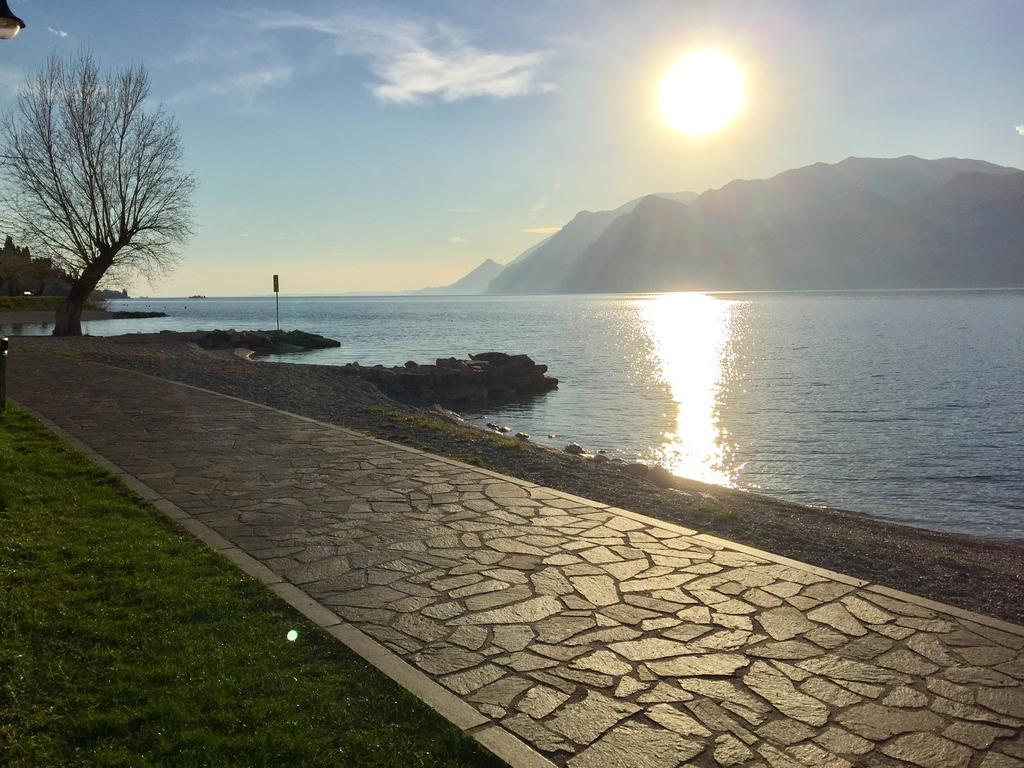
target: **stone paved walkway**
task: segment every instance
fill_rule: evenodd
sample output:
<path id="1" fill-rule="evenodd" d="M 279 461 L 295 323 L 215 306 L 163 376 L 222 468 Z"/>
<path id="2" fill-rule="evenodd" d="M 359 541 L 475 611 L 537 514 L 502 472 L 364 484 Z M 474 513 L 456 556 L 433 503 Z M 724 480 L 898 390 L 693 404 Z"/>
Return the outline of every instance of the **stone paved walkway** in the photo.
<path id="1" fill-rule="evenodd" d="M 14 367 L 11 396 L 46 416 L 244 550 L 553 760 L 577 768 L 692 766 L 924 766 L 928 768 L 1000 768 L 1024 765 L 1024 629 L 917 601 L 844 577 L 574 497 L 233 399 L 122 371 L 53 357 L 25 355 Z"/>

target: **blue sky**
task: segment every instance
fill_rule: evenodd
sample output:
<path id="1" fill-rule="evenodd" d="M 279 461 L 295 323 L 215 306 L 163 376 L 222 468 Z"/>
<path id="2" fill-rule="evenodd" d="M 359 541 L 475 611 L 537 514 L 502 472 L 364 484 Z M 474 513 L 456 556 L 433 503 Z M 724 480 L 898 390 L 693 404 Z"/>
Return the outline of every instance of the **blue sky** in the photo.
<path id="1" fill-rule="evenodd" d="M 1024 44 L 1024 5 L 1020 1 L 776 2 L 489 1 L 392 3 L 106 0 L 9 0 L 30 26 L 15 40 L 0 45 L 0 108 L 7 107 L 25 71 L 53 52 L 89 47 L 109 66 L 142 60 L 150 70 L 155 92 L 181 123 L 189 166 L 200 179 L 195 233 L 176 272 L 155 285 L 137 284 L 135 292 L 156 295 L 265 293 L 272 272 L 281 273 L 285 291 L 303 293 L 406 289 L 451 282 L 486 258 L 506 262 L 583 209 L 608 209 L 645 193 L 710 189 L 738 177 L 763 177 L 795 166 L 859 156 L 962 156 L 1024 168 Z M 657 85 L 673 60 L 698 47 L 718 47 L 737 60 L 747 79 L 747 105 L 726 131 L 698 140 L 672 132 L 656 110 Z"/>

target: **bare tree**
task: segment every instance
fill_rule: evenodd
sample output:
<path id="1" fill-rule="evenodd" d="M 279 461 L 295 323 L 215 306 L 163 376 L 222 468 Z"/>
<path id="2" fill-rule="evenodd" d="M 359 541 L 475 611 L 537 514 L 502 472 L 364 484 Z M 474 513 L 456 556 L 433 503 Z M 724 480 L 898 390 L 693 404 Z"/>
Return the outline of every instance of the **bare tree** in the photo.
<path id="1" fill-rule="evenodd" d="M 69 60 L 54 56 L 28 78 L 12 110 L 0 121 L 0 168 L 4 173 L 1 209 L 9 226 L 37 255 L 48 257 L 73 280 L 70 293 L 57 311 L 54 335 L 81 335 L 81 314 L 85 303 L 104 276 L 129 273 L 158 274 L 176 263 L 178 249 L 191 233 L 192 196 L 196 179 L 182 169 L 183 152 L 176 121 L 161 107 L 149 107 L 150 81 L 143 65 L 104 73 L 91 53 L 83 53 Z"/>

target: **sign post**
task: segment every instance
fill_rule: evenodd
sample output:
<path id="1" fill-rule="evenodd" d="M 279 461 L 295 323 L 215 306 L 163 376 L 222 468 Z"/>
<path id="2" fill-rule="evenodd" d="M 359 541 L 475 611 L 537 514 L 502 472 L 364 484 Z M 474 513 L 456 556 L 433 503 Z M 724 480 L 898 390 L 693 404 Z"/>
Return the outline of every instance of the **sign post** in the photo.
<path id="1" fill-rule="evenodd" d="M 0 337 L 0 413 L 5 412 L 6 400 L 6 360 L 8 352 L 9 342 L 7 337 Z"/>
<path id="2" fill-rule="evenodd" d="M 273 277 L 273 288 L 275 295 L 275 299 L 277 323 L 277 330 L 280 331 L 279 295 L 279 277 L 276 273 Z"/>

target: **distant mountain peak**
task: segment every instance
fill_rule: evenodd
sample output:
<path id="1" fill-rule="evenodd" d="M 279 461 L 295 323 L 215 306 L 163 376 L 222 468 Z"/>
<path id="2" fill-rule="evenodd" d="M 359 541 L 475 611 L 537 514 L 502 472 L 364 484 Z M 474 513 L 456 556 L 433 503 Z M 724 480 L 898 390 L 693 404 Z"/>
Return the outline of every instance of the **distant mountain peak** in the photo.
<path id="1" fill-rule="evenodd" d="M 600 211 L 581 210 L 560 230 L 511 262 L 491 283 L 488 292 L 509 294 L 550 292 L 552 286 L 560 284 L 575 267 L 592 243 L 617 219 L 632 212 L 647 198 L 653 198 L 668 202 L 689 202 L 697 197 L 696 193 L 688 192 L 659 193 L 631 200 L 616 209 Z"/>
<path id="2" fill-rule="evenodd" d="M 421 295 L 476 295 L 484 292 L 492 281 L 505 267 L 489 257 L 479 265 L 459 280 L 446 286 L 426 288 L 414 293 Z"/>

